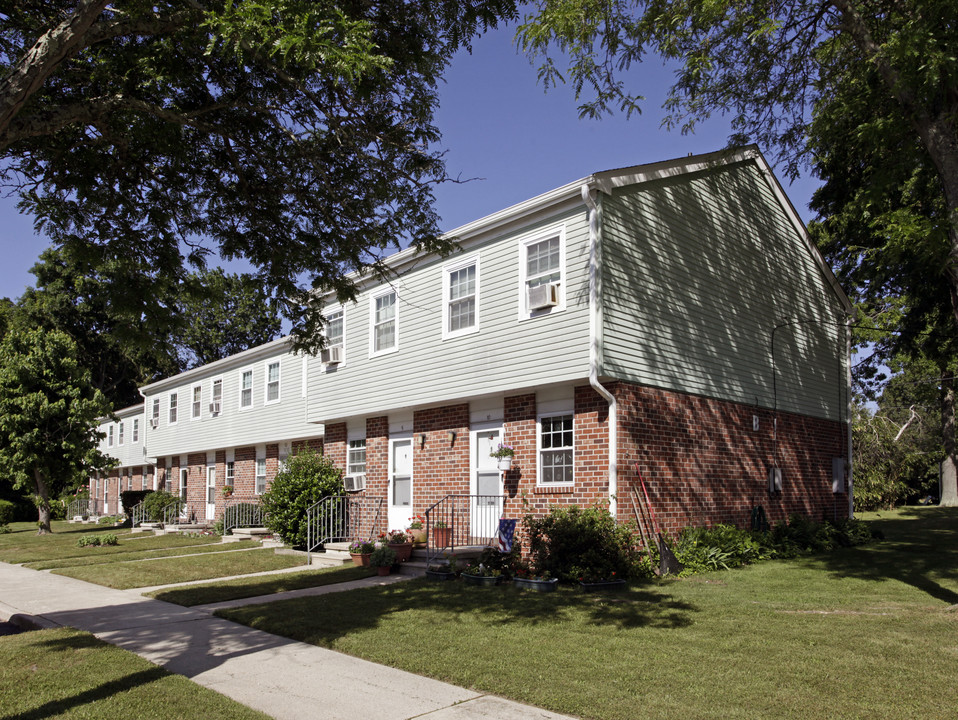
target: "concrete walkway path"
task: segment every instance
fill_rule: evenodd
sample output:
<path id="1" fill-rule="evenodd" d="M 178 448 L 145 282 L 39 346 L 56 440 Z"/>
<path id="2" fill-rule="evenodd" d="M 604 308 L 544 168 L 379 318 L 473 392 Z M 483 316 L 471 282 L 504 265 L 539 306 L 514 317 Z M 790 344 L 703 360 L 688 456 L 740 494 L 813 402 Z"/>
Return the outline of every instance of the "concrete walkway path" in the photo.
<path id="1" fill-rule="evenodd" d="M 42 627 L 68 626 L 91 632 L 101 639 L 135 653 L 159 665 L 280 720 L 327 719 L 407 720 L 415 717 L 431 720 L 474 720 L 495 718 L 561 720 L 564 716 L 373 663 L 330 650 L 283 638 L 212 616 L 209 609 L 187 608 L 144 597 L 137 591 L 115 590 L 66 577 L 0 563 L 0 621 L 20 616 Z"/>

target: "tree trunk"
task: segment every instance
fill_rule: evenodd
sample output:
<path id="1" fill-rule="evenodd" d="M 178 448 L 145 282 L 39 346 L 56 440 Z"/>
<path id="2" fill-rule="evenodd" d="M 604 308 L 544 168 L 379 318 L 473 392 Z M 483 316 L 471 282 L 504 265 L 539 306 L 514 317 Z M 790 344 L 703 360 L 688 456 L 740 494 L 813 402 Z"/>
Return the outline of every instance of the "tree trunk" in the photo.
<path id="1" fill-rule="evenodd" d="M 39 535 L 52 533 L 51 522 L 51 513 L 48 490 L 44 479 L 41 472 L 36 468 L 33 470 L 36 489 L 36 502 L 38 510 L 38 533 Z"/>
<path id="2" fill-rule="evenodd" d="M 943 443 L 945 452 L 945 458 L 941 466 L 941 491 L 940 506 L 958 507 L 958 466 L 956 460 L 955 416 L 954 407 L 954 375 L 947 369 L 942 371 L 941 383 L 942 387 L 942 400 L 941 404 Z"/>

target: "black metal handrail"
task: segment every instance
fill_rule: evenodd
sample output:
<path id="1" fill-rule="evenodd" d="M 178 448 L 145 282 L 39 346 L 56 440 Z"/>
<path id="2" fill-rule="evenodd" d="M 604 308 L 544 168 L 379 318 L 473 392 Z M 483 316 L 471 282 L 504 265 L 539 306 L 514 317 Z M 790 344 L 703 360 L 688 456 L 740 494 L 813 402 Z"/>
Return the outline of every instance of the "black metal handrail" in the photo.
<path id="1" fill-rule="evenodd" d="M 454 555 L 456 548 L 487 546 L 498 536 L 499 522 L 502 512 L 505 495 L 470 495 L 447 495 L 428 508 L 425 512 L 427 536 L 427 565 L 431 563 L 444 554 Z"/>

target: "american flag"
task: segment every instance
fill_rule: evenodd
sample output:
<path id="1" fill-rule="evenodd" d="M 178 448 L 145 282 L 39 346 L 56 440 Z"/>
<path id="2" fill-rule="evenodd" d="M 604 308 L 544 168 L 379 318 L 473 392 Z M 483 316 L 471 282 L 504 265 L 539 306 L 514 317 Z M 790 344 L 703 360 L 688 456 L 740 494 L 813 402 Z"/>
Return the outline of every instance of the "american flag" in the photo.
<path id="1" fill-rule="evenodd" d="M 498 538 L 499 551 L 503 553 L 507 553 L 511 552 L 514 538 L 517 519 L 500 519 L 499 523 Z"/>

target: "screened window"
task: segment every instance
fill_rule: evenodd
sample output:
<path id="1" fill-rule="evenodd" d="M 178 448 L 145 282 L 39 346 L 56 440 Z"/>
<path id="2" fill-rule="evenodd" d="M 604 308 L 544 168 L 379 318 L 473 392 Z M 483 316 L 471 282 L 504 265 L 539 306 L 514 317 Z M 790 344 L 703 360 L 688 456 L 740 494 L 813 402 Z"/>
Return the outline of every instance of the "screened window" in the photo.
<path id="1" fill-rule="evenodd" d="M 279 401 L 280 396 L 280 362 L 268 363 L 267 370 L 266 401 L 267 403 Z"/>
<path id="2" fill-rule="evenodd" d="M 343 310 L 327 313 L 326 337 L 327 341 L 327 347 L 343 347 L 344 318 Z"/>
<path id="3" fill-rule="evenodd" d="M 153 426 L 158 426 L 160 414 L 160 399 L 156 397 L 153 401 L 152 412 Z"/>
<path id="4" fill-rule="evenodd" d="M 395 291 L 373 298 L 373 354 L 397 349 L 397 297 Z"/>
<path id="5" fill-rule="evenodd" d="M 366 439 L 349 440 L 347 462 L 347 475 L 364 475 L 366 472 Z"/>
<path id="6" fill-rule="evenodd" d="M 137 443 L 139 439 L 139 418 L 134 418 L 132 426 L 132 436 L 131 440 L 133 443 Z"/>
<path id="7" fill-rule="evenodd" d="M 266 458 L 256 458 L 256 465 L 255 488 L 255 494 L 262 494 L 266 489 Z"/>
<path id="8" fill-rule="evenodd" d="M 117 432 L 118 445 L 122 446 L 124 443 L 124 423 L 120 422 L 118 425 L 118 434 Z"/>
<path id="9" fill-rule="evenodd" d="M 177 393 L 171 393 L 169 396 L 169 418 L 168 420 L 169 424 L 174 424 L 177 422 L 178 398 Z"/>
<path id="10" fill-rule="evenodd" d="M 571 484 L 573 480 L 573 415 L 559 415 L 540 418 L 540 484 Z"/>
<path id="11" fill-rule="evenodd" d="M 107 437 L 107 441 L 108 447 L 113 447 L 114 443 L 114 429 L 112 424 L 108 428 Z"/>
<path id="12" fill-rule="evenodd" d="M 191 419 L 197 419 L 201 417 L 202 386 L 197 385 L 192 388 Z"/>
<path id="13" fill-rule="evenodd" d="M 221 412 L 222 404 L 221 406 L 222 398 L 223 383 L 222 379 L 217 379 L 212 382 L 211 389 L 211 413 L 217 413 Z"/>
<path id="14" fill-rule="evenodd" d="M 473 329 L 477 326 L 477 267 L 474 262 L 464 267 L 448 270 L 446 274 L 447 280 L 446 330 L 450 335 Z"/>
<path id="15" fill-rule="evenodd" d="M 247 408 L 252 406 L 253 378 L 253 369 L 243 370 L 241 377 L 241 387 L 240 408 Z"/>

